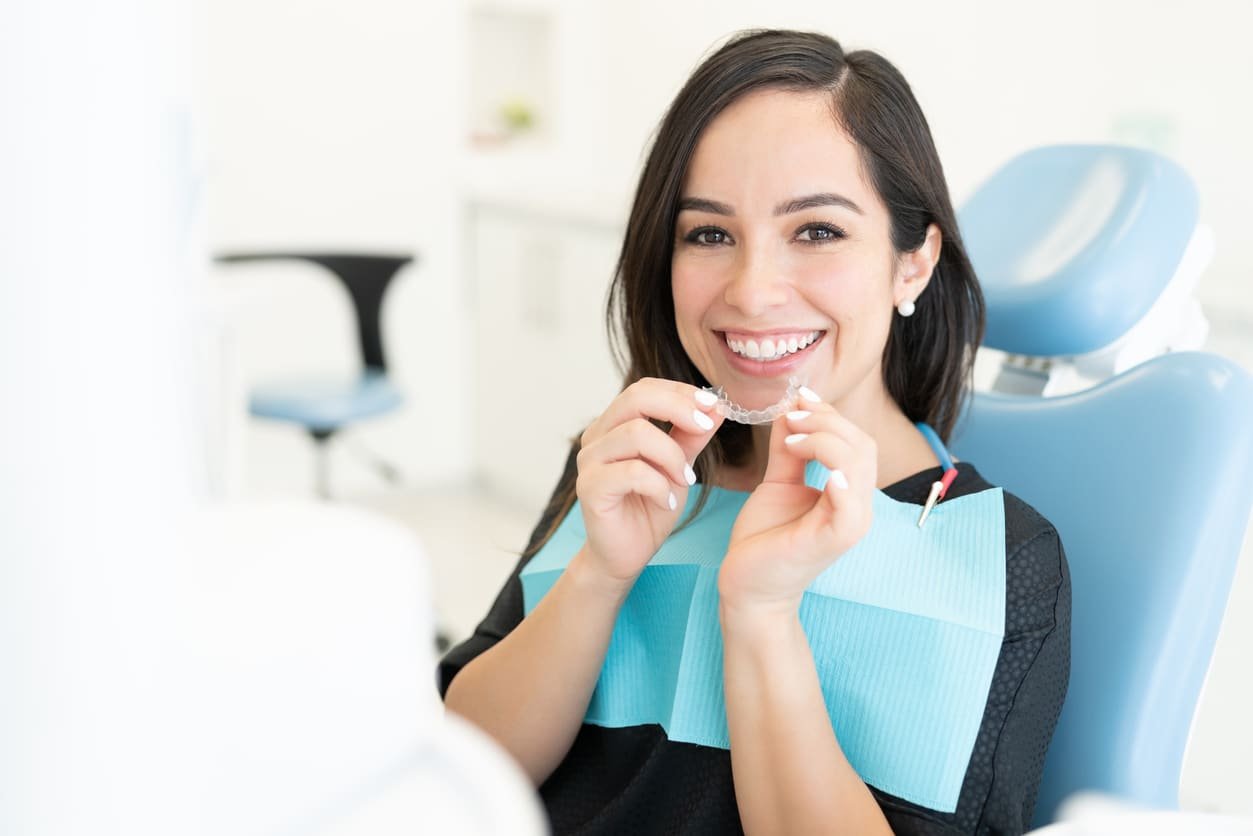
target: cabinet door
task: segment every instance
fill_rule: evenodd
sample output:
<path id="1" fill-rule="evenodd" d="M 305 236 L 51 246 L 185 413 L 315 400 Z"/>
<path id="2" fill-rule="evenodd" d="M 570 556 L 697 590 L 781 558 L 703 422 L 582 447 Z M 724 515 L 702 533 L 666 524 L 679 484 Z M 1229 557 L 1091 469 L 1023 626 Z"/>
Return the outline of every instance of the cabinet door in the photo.
<path id="1" fill-rule="evenodd" d="M 560 474 L 572 439 L 605 408 L 620 389 L 620 376 L 612 364 L 604 321 L 606 295 L 620 244 L 620 231 L 609 226 L 531 215 L 521 211 L 480 205 L 472 212 L 471 231 L 477 354 L 475 378 L 474 431 L 476 475 L 487 490 L 531 508 L 544 506 Z"/>

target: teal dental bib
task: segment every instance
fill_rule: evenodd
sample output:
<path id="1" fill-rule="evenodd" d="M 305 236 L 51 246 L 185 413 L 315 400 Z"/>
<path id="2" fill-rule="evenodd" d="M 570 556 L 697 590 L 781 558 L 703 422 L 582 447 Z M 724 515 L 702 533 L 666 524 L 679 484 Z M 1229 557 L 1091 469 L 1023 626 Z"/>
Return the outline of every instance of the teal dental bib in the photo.
<path id="1" fill-rule="evenodd" d="M 810 644 L 827 709 L 840 746 L 862 779 L 876 788 L 929 809 L 953 813 L 982 719 L 1005 630 L 1005 541 L 1003 491 L 998 487 L 938 503 L 921 530 L 917 525 L 919 505 L 898 502 L 877 489 L 873 496 L 874 523 L 867 535 L 814 580 L 803 596 L 798 615 Z M 730 749 L 723 688 L 722 642 L 718 610 L 717 577 L 734 521 L 750 494 L 713 487 L 706 507 L 692 525 L 668 538 L 643 571 L 621 609 L 584 722 L 609 728 L 659 723 L 671 740 Z M 577 501 L 552 537 L 521 572 L 525 611 L 531 613 L 587 538 Z M 813 460 L 806 468 L 806 483 L 821 491 L 830 471 Z M 692 487 L 680 523 L 688 519 L 703 485 Z"/>

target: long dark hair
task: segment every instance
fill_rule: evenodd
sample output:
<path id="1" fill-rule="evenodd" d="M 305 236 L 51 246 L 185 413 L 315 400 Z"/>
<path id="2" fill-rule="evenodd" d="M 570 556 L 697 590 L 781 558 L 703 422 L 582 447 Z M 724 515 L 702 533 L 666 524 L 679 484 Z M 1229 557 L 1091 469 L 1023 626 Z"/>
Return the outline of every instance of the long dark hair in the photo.
<path id="1" fill-rule="evenodd" d="M 606 324 L 615 361 L 623 376 L 622 389 L 644 377 L 668 378 L 701 387 L 710 385 L 688 357 L 679 340 L 674 315 L 670 272 L 680 191 L 700 135 L 719 113 L 739 98 L 759 89 L 829 93 L 834 130 L 841 126 L 854 141 L 871 183 L 889 212 L 892 244 L 899 254 L 922 246 L 929 223 L 935 223 L 943 236 L 940 257 L 911 318 L 893 316 L 881 364 L 886 389 L 910 421 L 926 421 L 947 442 L 971 390 L 975 353 L 984 336 L 985 314 L 983 294 L 962 243 L 943 172 L 926 120 L 906 80 L 890 62 L 871 50 L 845 53 L 837 41 L 824 34 L 786 30 L 750 30 L 737 33 L 697 68 L 671 104 L 658 129 L 639 180 L 606 306 Z M 751 427 L 726 420 L 693 465 L 702 484 L 713 484 L 721 468 L 745 464 L 752 451 Z M 531 555 L 543 545 L 575 502 L 575 481 L 567 478 L 552 498 L 548 510 L 556 512 L 549 529 L 526 550 Z M 709 494 L 703 490 L 689 522 L 703 507 Z M 668 432 L 668 422 L 653 422 Z"/>

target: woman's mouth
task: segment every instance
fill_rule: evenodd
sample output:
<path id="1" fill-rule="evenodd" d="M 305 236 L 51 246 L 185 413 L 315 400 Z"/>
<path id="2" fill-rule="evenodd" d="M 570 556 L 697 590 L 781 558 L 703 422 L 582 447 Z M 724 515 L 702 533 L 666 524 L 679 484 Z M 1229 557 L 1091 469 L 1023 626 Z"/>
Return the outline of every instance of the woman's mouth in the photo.
<path id="1" fill-rule="evenodd" d="M 803 363 L 813 347 L 824 339 L 827 332 L 822 330 L 796 332 L 761 338 L 728 332 L 715 332 L 720 339 L 732 366 L 747 374 L 755 376 L 774 376 L 791 370 Z"/>

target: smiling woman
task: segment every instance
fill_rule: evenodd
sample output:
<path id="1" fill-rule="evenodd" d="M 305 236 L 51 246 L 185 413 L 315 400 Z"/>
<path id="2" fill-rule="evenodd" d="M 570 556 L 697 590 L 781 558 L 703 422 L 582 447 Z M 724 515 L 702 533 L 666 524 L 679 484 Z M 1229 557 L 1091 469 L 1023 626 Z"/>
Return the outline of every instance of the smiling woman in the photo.
<path id="1" fill-rule="evenodd" d="M 825 34 L 771 30 L 740 33 L 700 64 L 662 120 L 636 191 L 606 314 L 625 351 L 623 391 L 574 443 L 564 472 L 517 568 L 473 637 L 446 655 L 439 672 L 447 707 L 481 725 L 519 759 L 539 788 L 556 833 L 1021 833 L 1031 820 L 1043 761 L 1068 680 L 1070 588 L 1064 553 L 1054 527 L 1020 499 L 985 481 L 969 461 L 952 465 L 945 446 L 970 389 L 974 356 L 984 330 L 983 297 L 961 240 L 928 125 L 905 80 L 886 59 L 870 51 L 846 52 Z M 706 386 L 749 412 L 777 402 L 793 376 L 807 381 L 794 410 L 762 426 L 724 420 Z"/>
<path id="2" fill-rule="evenodd" d="M 811 387 L 860 427 L 877 428 L 876 441 L 886 455 L 879 469 L 880 487 L 933 465 L 935 459 L 913 424 L 936 416 L 907 417 L 888 391 L 880 370 L 894 306 L 917 299 L 928 285 L 944 240 L 938 224 L 927 224 L 921 246 L 900 254 L 893 249 L 890 212 L 863 174 L 859 150 L 832 114 L 829 92 L 763 88 L 741 96 L 725 108 L 702 133 L 683 185 L 670 269 L 677 335 L 687 355 L 703 377 L 727 389 L 728 397 L 749 406 L 774 399 L 785 375 L 804 373 Z M 766 469 L 769 428 L 754 430 L 755 460 L 731 464 L 737 478 L 760 479 Z M 778 357 L 780 339 L 786 349 L 815 333 L 819 335 L 811 349 Z"/>
<path id="3" fill-rule="evenodd" d="M 627 381 L 652 376 L 724 386 L 729 396 L 748 407 L 776 400 L 788 375 L 804 370 L 816 391 L 862 427 L 874 427 L 880 451 L 879 488 L 935 462 L 913 423 L 925 421 L 947 440 L 969 387 L 975 350 L 983 334 L 983 299 L 960 239 L 939 161 L 923 117 L 900 74 L 878 55 L 863 50 L 834 61 L 818 42 L 797 37 L 790 60 L 766 64 L 772 38 L 748 35 L 735 44 L 743 64 L 722 64 L 716 56 L 698 70 L 670 108 L 643 175 L 619 265 L 607 326 L 623 330 L 630 360 Z M 765 472 L 768 430 L 729 425 L 721 429 L 699 462 L 703 483 L 758 481 Z M 808 350 L 793 356 L 791 342 L 816 331 L 820 336 Z M 673 225 L 661 226 L 666 213 L 645 212 L 647 206 L 673 206 Z M 777 355 L 781 337 L 790 355 L 763 358 L 766 340 Z M 671 299 L 661 296 L 658 277 L 670 276 Z M 656 336 L 667 331 L 679 338 L 680 352 Z M 894 307 L 922 314 L 912 321 L 891 315 Z"/>

